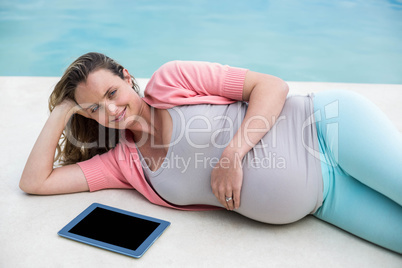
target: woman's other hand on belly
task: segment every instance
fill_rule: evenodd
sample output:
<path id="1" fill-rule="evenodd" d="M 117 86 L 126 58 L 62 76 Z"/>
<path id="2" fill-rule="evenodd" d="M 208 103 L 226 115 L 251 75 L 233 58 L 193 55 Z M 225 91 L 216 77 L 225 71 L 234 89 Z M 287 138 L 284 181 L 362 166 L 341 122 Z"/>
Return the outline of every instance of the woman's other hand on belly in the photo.
<path id="1" fill-rule="evenodd" d="M 219 161 L 215 166 L 211 174 L 211 184 L 212 190 L 214 194 L 219 201 L 226 209 L 231 210 L 239 208 L 240 204 L 240 196 L 243 179 L 242 160 L 238 154 L 232 153 L 225 153 L 225 150 Z"/>

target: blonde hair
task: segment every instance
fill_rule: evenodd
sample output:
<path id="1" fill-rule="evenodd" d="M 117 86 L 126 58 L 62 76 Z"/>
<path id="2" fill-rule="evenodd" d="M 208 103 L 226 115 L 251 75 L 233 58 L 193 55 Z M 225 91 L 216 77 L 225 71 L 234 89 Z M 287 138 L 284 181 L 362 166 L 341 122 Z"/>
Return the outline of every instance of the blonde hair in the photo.
<path id="1" fill-rule="evenodd" d="M 61 165 L 65 165 L 72 164 L 86 160 L 94 156 L 108 151 L 116 146 L 119 141 L 119 130 L 105 127 L 92 120 L 78 114 L 74 114 L 68 122 L 57 147 L 57 152 L 54 161 Z M 49 98 L 49 109 L 51 113 L 55 107 L 66 99 L 75 101 L 75 91 L 79 83 L 86 82 L 89 74 L 100 69 L 105 69 L 110 71 L 124 80 L 123 69 L 125 68 L 112 59 L 100 53 L 91 52 L 81 56 L 72 63 L 67 69 L 55 87 Z M 132 88 L 139 94 L 139 87 L 132 76 Z"/>

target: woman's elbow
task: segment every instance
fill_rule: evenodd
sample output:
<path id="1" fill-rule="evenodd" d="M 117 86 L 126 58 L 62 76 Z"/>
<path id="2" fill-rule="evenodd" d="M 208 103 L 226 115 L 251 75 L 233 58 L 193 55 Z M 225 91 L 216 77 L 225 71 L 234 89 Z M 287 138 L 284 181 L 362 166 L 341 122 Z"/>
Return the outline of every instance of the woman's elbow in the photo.
<path id="1" fill-rule="evenodd" d="M 23 181 L 22 178 L 19 183 L 19 188 L 24 192 L 28 194 L 32 194 L 32 192 L 30 188 L 28 187 L 27 186 Z"/>
<path id="2" fill-rule="evenodd" d="M 283 80 L 284 84 L 284 89 L 286 93 L 286 96 L 289 92 L 289 87 L 288 83 L 287 83 L 284 81 Z"/>
<path id="3" fill-rule="evenodd" d="M 270 75 L 265 75 L 265 80 L 267 85 L 270 85 L 266 88 L 273 90 L 277 93 L 279 93 L 282 97 L 286 97 L 288 95 L 289 91 L 289 85 L 282 79 L 278 77 Z"/>
<path id="4" fill-rule="evenodd" d="M 281 91 L 285 97 L 288 95 L 289 91 L 289 85 L 283 80 L 279 78 L 277 79 L 279 80 L 278 83 L 279 87 L 277 88 L 280 88 Z"/>
<path id="5" fill-rule="evenodd" d="M 28 183 L 29 180 L 24 177 L 21 177 L 19 184 L 19 188 L 24 192 L 28 194 L 38 194 L 38 187 L 37 187 L 31 184 L 33 183 Z"/>

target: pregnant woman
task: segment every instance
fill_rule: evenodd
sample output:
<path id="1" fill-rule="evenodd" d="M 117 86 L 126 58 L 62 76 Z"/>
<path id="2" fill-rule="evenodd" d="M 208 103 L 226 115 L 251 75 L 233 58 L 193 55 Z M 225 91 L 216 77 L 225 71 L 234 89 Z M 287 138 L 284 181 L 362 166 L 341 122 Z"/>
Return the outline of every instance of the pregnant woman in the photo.
<path id="1" fill-rule="evenodd" d="M 51 113 L 28 159 L 20 181 L 20 188 L 30 194 L 57 194 L 84 191 L 94 191 L 107 188 L 134 188 L 155 204 L 186 210 L 204 210 L 222 207 L 259 221 L 275 224 L 291 223 L 311 214 L 367 240 L 402 254 L 402 136 L 381 111 L 369 101 L 356 94 L 345 91 L 330 91 L 304 96 L 288 96 L 288 84 L 273 76 L 213 63 L 173 61 L 165 64 L 154 73 L 146 87 L 143 98 L 138 95 L 138 86 L 128 71 L 115 61 L 100 53 L 89 53 L 82 56 L 70 65 L 50 96 L 49 103 Z M 57 149 L 56 160 L 60 167 L 54 167 L 54 156 Z"/>

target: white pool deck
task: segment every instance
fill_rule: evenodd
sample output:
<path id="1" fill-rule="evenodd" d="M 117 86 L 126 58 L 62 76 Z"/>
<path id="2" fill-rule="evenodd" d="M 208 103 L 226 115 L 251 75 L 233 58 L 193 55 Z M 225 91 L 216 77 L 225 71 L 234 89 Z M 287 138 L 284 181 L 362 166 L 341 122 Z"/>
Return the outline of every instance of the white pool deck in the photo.
<path id="1" fill-rule="evenodd" d="M 47 99 L 58 77 L 0 77 L 1 130 L 0 134 L 1 150 L 0 193 L 0 267 L 187 267 L 402 267 L 402 256 L 360 239 L 313 217 L 309 216 L 296 223 L 282 226 L 276 226 L 255 222 L 233 212 L 222 211 L 204 212 L 184 212 L 153 205 L 134 190 L 105 190 L 92 193 L 83 193 L 53 196 L 34 196 L 23 193 L 18 186 L 19 179 L 30 151 L 48 115 L 47 106 Z M 94 201 L 138 213 L 160 218 L 170 221 L 171 225 L 142 258 L 136 259 L 69 240 L 58 236 L 57 232 L 66 224 Z M 336 89 L 345 89 L 358 92 L 370 99 L 382 109 L 402 133 L 402 85 L 354 84 L 329 83 L 290 82 L 291 93 L 305 93 Z M 147 79 L 138 79 L 143 88 Z"/>

